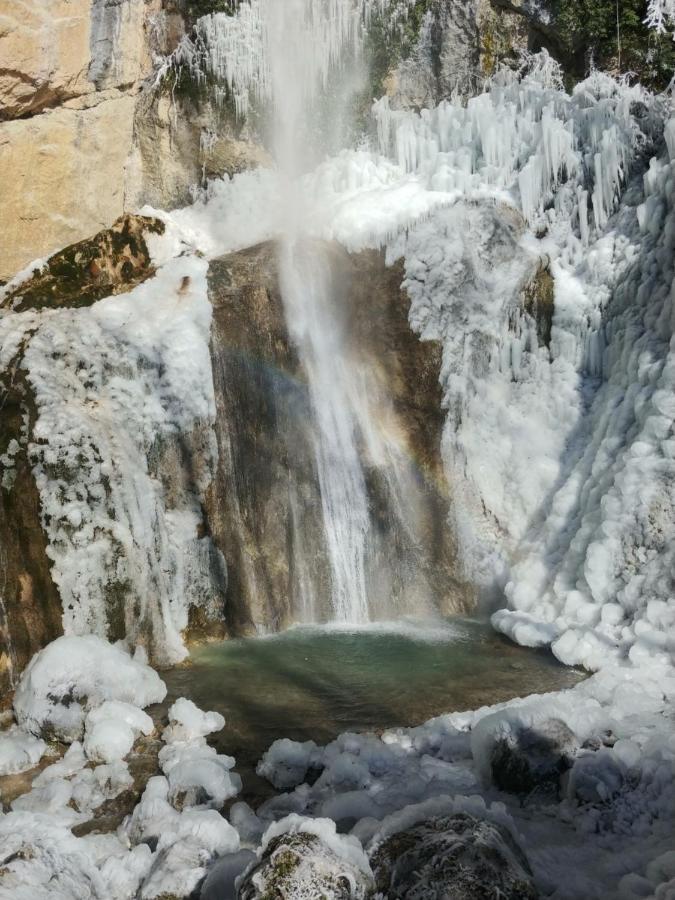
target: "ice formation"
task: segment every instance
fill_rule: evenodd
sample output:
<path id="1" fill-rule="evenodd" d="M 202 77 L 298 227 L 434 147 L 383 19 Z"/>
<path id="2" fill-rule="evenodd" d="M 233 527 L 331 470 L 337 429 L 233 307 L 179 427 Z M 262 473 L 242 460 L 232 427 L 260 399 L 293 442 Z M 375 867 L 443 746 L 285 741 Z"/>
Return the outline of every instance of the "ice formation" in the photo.
<path id="1" fill-rule="evenodd" d="M 510 608 L 495 615 L 495 625 L 515 639 L 531 646 L 551 644 L 561 660 L 593 668 L 629 654 L 672 653 L 672 560 L 673 534 L 671 360 L 671 190 L 675 129 L 666 99 L 595 72 L 569 95 L 561 89 L 559 68 L 546 55 L 526 59 L 521 73 L 501 71 L 482 93 L 465 103 L 452 99 L 421 113 L 392 109 L 386 98 L 374 104 L 379 146 L 388 158 L 366 150 L 344 151 L 303 178 L 304 220 L 308 233 L 339 240 L 350 249 L 387 245 L 389 260 L 404 257 L 411 324 L 422 338 L 443 341 L 443 382 L 447 415 L 443 452 L 453 496 L 452 516 L 467 576 L 495 603 L 507 592 Z M 168 218 L 179 233 L 213 253 L 237 244 L 233 220 L 218 213 L 226 207 L 245 210 L 264 189 L 283 198 L 271 172 L 211 186 L 209 201 Z M 267 228 L 279 228 L 277 200 L 271 199 Z"/>
<path id="2" fill-rule="evenodd" d="M 200 498 L 187 493 L 170 509 L 159 477 L 153 467 L 181 433 L 194 441 L 196 484 L 201 491 L 207 486 L 213 466 L 215 438 L 211 431 L 215 408 L 209 350 L 211 308 L 206 295 L 206 262 L 191 255 L 167 261 L 155 278 L 126 295 L 105 299 L 88 308 L 3 314 L 0 323 L 0 369 L 20 360 L 36 397 L 37 419 L 24 435 L 40 495 L 43 526 L 47 536 L 53 577 L 61 595 L 65 633 L 146 640 L 158 660 L 177 661 L 186 654 L 181 637 L 190 605 L 202 605 L 211 594 L 209 538 L 199 538 Z"/>
<path id="3" fill-rule="evenodd" d="M 199 809 L 220 809 L 228 799 L 232 798 L 241 790 L 242 784 L 240 777 L 231 771 L 236 761 L 231 757 L 220 754 L 206 743 L 206 736 L 223 728 L 225 723 L 223 717 L 213 712 L 205 713 L 198 709 L 191 701 L 181 698 L 169 709 L 169 724 L 163 733 L 164 746 L 159 754 L 160 767 L 166 776 L 166 798 L 174 807 Z"/>
<path id="4" fill-rule="evenodd" d="M 217 98 L 232 97 L 238 116 L 246 116 L 252 100 L 257 105 L 274 100 L 278 74 L 275 70 L 275 43 L 281 50 L 284 42 L 288 63 L 298 69 L 296 84 L 285 83 L 284 88 L 291 91 L 301 90 L 305 95 L 301 102 L 310 101 L 327 85 L 337 63 L 343 65 L 349 57 L 358 56 L 363 30 L 375 14 L 387 11 L 390 27 L 394 27 L 407 16 L 411 0 L 298 0 L 289 0 L 283 7 L 271 0 L 234 0 L 231 14 L 222 12 L 206 15 L 197 20 L 192 34 L 186 36 L 158 72 L 158 80 L 170 73 L 180 74 L 183 69 L 198 82 L 212 81 Z"/>
<path id="5" fill-rule="evenodd" d="M 47 746 L 44 741 L 18 727 L 14 726 L 5 731 L 0 731 L 0 776 L 15 774 L 31 769 L 36 765 L 45 753 Z"/>

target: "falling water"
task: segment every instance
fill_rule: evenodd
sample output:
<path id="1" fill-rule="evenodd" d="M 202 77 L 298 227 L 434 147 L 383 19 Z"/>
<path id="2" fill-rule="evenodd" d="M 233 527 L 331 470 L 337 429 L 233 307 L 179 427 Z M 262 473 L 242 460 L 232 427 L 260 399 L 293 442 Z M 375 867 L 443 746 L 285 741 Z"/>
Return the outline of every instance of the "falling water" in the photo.
<path id="1" fill-rule="evenodd" d="M 263 30 L 266 39 L 274 116 L 274 144 L 276 160 L 282 178 L 286 210 L 286 231 L 281 238 L 279 250 L 280 283 L 289 333 L 296 344 L 308 378 L 309 393 L 316 420 L 315 450 L 326 540 L 332 578 L 332 603 L 334 619 L 345 622 L 365 622 L 369 617 L 366 583 L 366 547 L 371 526 L 366 486 L 357 443 L 358 431 L 352 403 L 353 382 L 338 315 L 330 268 L 318 245 L 303 246 L 301 216 L 308 199 L 302 195 L 299 178 L 308 161 L 306 149 L 311 143 L 314 99 L 329 77 L 331 66 L 338 67 L 342 52 L 356 53 L 361 21 L 366 10 L 362 0 L 262 0 Z M 339 118 L 339 107 L 331 111 Z"/>
<path id="2" fill-rule="evenodd" d="M 366 586 L 366 545 L 370 528 L 367 492 L 357 444 L 357 427 L 350 395 L 351 377 L 339 325 L 334 314 L 334 297 L 329 267 L 317 247 L 305 248 L 297 240 L 282 241 L 280 252 L 281 286 L 290 333 L 298 348 L 307 373 L 310 395 L 317 422 L 315 450 L 320 485 L 324 525 L 333 583 L 332 595 L 334 618 L 346 622 L 363 622 L 369 619 Z"/>

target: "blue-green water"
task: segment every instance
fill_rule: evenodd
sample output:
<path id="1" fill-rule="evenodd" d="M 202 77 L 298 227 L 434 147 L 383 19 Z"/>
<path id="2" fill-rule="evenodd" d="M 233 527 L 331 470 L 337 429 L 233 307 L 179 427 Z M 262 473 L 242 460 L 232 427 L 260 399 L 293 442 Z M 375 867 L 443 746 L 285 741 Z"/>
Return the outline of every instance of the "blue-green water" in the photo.
<path id="1" fill-rule="evenodd" d="M 275 739 L 282 737 L 326 743 L 345 731 L 379 731 L 396 725 L 413 726 L 443 712 L 470 709 L 532 693 L 540 693 L 572 685 L 580 679 L 580 673 L 560 665 L 549 652 L 526 650 L 495 634 L 487 623 L 460 619 L 447 622 L 401 623 L 358 629 L 299 627 L 271 637 L 236 640 L 194 648 L 189 665 L 165 673 L 170 700 L 187 695 L 202 708 L 220 711 L 226 718 L 226 728 L 212 740 L 220 751 L 233 755 L 250 789 L 255 762 Z"/>

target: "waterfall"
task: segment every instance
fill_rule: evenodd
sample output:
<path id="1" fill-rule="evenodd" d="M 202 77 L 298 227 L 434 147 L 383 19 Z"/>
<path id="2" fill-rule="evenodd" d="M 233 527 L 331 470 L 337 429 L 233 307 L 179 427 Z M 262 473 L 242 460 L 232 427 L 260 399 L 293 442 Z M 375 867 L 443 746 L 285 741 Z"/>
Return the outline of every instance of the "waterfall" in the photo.
<path id="1" fill-rule="evenodd" d="M 310 396 L 316 419 L 315 453 L 319 479 L 325 532 L 332 577 L 332 603 L 334 617 L 339 621 L 356 623 L 368 621 L 369 613 L 366 585 L 366 546 L 371 528 L 365 480 L 357 444 L 357 425 L 354 413 L 354 384 L 341 338 L 341 329 L 335 318 L 331 274 L 328 266 L 316 246 L 307 251 L 299 243 L 283 241 L 280 250 L 281 287 L 290 333 L 300 353 L 308 378 Z"/>
<path id="2" fill-rule="evenodd" d="M 270 187 L 283 212 L 277 242 L 277 274 L 286 325 L 306 386 L 308 420 L 296 424 L 300 431 L 309 433 L 317 500 L 289 493 L 292 512 L 288 544 L 294 565 L 287 590 L 294 620 L 357 623 L 457 607 L 457 590 L 447 577 L 454 564 L 452 540 L 442 521 L 447 508 L 444 480 L 430 461 L 425 428 L 404 420 L 405 413 L 390 381 L 400 375 L 392 361 L 392 345 L 408 330 L 406 301 L 382 311 L 394 333 L 376 337 L 384 322 L 364 315 L 362 306 L 370 300 L 353 280 L 356 270 L 347 259 L 311 237 L 324 210 L 314 172 L 325 156 L 343 149 L 350 140 L 355 95 L 367 87 L 366 37 L 374 16 L 391 28 L 397 28 L 411 3 L 403 0 L 242 0 L 231 15 L 211 14 L 198 21 L 195 36 L 185 40 L 170 65 L 189 68 L 194 79 L 208 78 L 231 98 L 239 115 L 246 117 L 254 107 L 269 129 L 269 142 L 276 164 L 276 178 Z M 293 467 L 293 427 L 285 418 L 278 431 L 284 435 Z M 322 534 L 316 541 L 317 512 Z M 319 554 L 327 570 L 316 564 Z"/>
<path id="3" fill-rule="evenodd" d="M 332 66 L 338 68 L 342 51 L 356 53 L 360 26 L 366 5 L 362 0 L 287 0 L 282 4 L 269 0 L 262 0 L 263 35 L 268 53 L 273 120 L 273 144 L 285 194 L 286 226 L 279 243 L 280 284 L 289 334 L 297 347 L 308 381 L 308 389 L 315 418 L 315 450 L 326 544 L 332 580 L 332 613 L 337 622 L 364 623 L 370 618 L 366 582 L 366 556 L 371 527 L 366 483 L 360 457 L 354 401 L 357 394 L 337 310 L 337 301 L 329 266 L 319 245 L 303 246 L 300 213 L 311 200 L 303 195 L 300 179 L 312 141 L 313 101 L 327 81 Z M 339 102 L 333 104 L 332 113 L 340 120 Z"/>

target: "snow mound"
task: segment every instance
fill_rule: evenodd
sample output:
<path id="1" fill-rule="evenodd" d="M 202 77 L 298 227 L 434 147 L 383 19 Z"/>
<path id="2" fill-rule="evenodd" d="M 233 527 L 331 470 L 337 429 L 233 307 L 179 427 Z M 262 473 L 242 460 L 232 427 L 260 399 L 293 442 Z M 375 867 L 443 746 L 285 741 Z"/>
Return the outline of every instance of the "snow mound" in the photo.
<path id="1" fill-rule="evenodd" d="M 0 733 L 0 776 L 15 774 L 31 769 L 40 761 L 47 748 L 45 742 L 15 726 L 8 730 Z"/>
<path id="2" fill-rule="evenodd" d="M 138 707 L 131 704 L 118 701 L 107 701 L 88 713 L 85 722 L 84 750 L 90 760 L 109 763 L 126 757 L 130 751 L 136 738 L 141 734 L 150 735 L 154 728 L 152 719 Z"/>
<path id="3" fill-rule="evenodd" d="M 168 716 L 170 724 L 164 731 L 163 738 L 167 743 L 180 742 L 188 742 L 222 730 L 225 724 L 224 716 L 216 712 L 203 712 L 191 701 L 185 698 L 179 698 L 169 709 Z"/>
<path id="4" fill-rule="evenodd" d="M 19 725 L 36 736 L 43 735 L 70 743 L 82 737 L 87 712 L 109 700 L 119 701 L 139 707 L 161 702 L 166 694 L 166 687 L 157 673 L 148 666 L 132 658 L 128 652 L 119 645 L 112 645 L 103 639 L 94 635 L 81 636 L 62 636 L 34 656 L 22 675 L 14 700 L 14 709 Z"/>
<path id="5" fill-rule="evenodd" d="M 193 808 L 220 808 L 241 790 L 242 785 L 240 777 L 231 771 L 236 761 L 231 757 L 220 754 L 207 744 L 205 736 L 223 728 L 226 720 L 217 712 L 204 712 L 186 698 L 179 698 L 169 710 L 169 723 L 162 736 L 165 743 L 159 754 L 160 765 L 167 778 L 167 800 L 178 809 Z"/>

